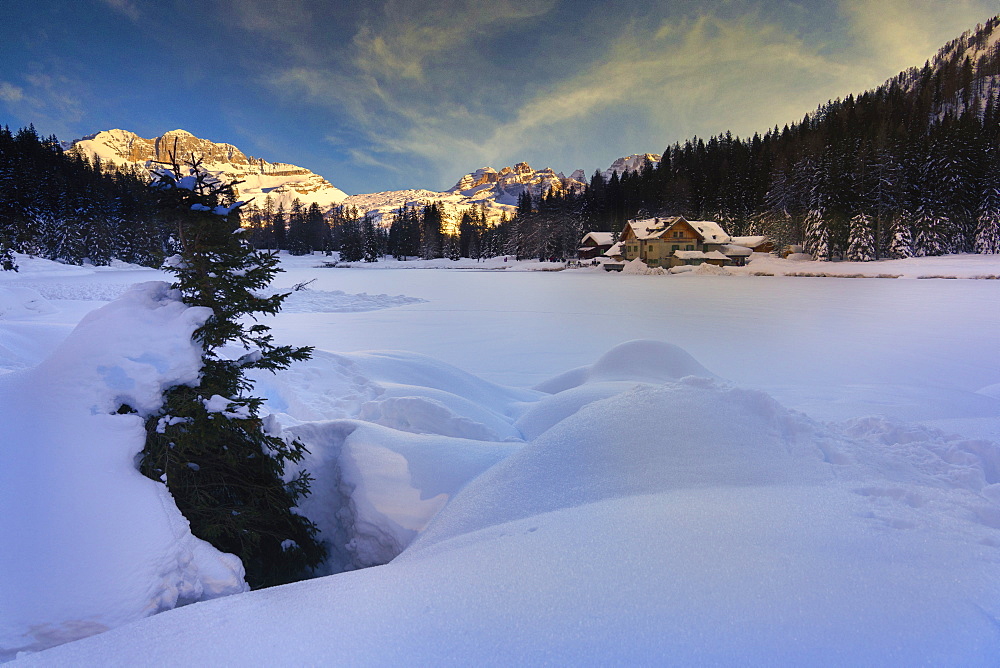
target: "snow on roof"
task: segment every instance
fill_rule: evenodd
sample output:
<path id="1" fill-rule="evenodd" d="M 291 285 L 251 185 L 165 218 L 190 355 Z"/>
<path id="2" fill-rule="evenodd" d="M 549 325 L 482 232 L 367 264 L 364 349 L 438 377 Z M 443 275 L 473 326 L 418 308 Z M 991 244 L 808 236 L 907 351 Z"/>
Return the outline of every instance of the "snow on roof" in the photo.
<path id="1" fill-rule="evenodd" d="M 722 245 L 722 253 L 730 257 L 749 256 L 753 253 L 752 248 L 743 245 L 731 244 Z"/>
<path id="2" fill-rule="evenodd" d="M 729 243 L 732 239 L 722 228 L 719 224 L 713 221 L 688 221 L 679 215 L 674 217 L 645 219 L 634 221 L 628 223 L 637 239 L 646 240 L 659 238 L 668 230 L 679 222 L 687 222 L 702 238 L 705 243 Z"/>
<path id="3" fill-rule="evenodd" d="M 663 233 L 677 222 L 684 219 L 679 217 L 661 218 L 653 218 L 633 221 L 629 221 L 628 224 L 632 230 L 637 239 L 643 240 L 647 240 L 659 238 Z"/>
<path id="4" fill-rule="evenodd" d="M 586 245 L 588 238 L 595 245 L 611 245 L 613 242 L 613 234 L 610 232 L 588 232 L 583 238 L 580 245 Z"/>
<path id="5" fill-rule="evenodd" d="M 714 250 L 703 254 L 706 259 L 721 260 L 727 260 L 731 259 L 728 256 L 717 250 Z"/>
<path id="6" fill-rule="evenodd" d="M 689 251 L 685 250 L 676 250 L 673 255 L 682 260 L 705 259 L 709 259 L 708 255 L 701 251 L 693 250 Z"/>
<path id="7" fill-rule="evenodd" d="M 617 242 L 610 247 L 603 255 L 610 257 L 621 255 L 623 246 L 622 242 Z"/>
<path id="8" fill-rule="evenodd" d="M 755 236 L 747 236 L 731 237 L 731 243 L 739 246 L 743 246 L 749 248 L 753 248 L 761 245 L 767 241 L 767 237 L 763 235 L 759 235 Z"/>
<path id="9" fill-rule="evenodd" d="M 706 243 L 727 243 L 731 241 L 731 237 L 727 234 L 717 222 L 711 221 L 687 221 L 703 238 Z"/>

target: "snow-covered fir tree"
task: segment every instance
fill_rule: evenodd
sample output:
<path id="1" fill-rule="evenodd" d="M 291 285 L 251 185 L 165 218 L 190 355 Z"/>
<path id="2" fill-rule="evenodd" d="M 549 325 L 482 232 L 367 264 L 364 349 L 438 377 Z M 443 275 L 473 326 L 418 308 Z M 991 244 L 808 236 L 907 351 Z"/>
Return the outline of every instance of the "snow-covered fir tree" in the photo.
<path id="1" fill-rule="evenodd" d="M 365 262 L 377 262 L 382 254 L 381 231 L 378 227 L 375 222 L 374 216 L 369 212 L 364 217 L 362 223 L 363 245 L 362 254 Z"/>
<path id="2" fill-rule="evenodd" d="M 890 225 L 890 237 L 888 247 L 888 257 L 895 259 L 905 259 L 913 256 L 911 229 L 911 225 L 908 212 L 902 211 L 893 216 Z"/>
<path id="3" fill-rule="evenodd" d="M 942 214 L 936 214 L 931 210 L 929 202 L 925 199 L 919 205 L 915 214 L 913 224 L 913 254 L 918 257 L 942 255 L 948 252 L 947 235 L 945 230 L 950 228 L 950 222 L 947 216 Z"/>
<path id="4" fill-rule="evenodd" d="M 805 231 L 805 250 L 819 260 L 829 260 L 831 256 L 830 237 L 828 224 L 824 217 L 824 213 L 821 209 L 813 208 L 807 212 L 804 223 Z"/>
<path id="5" fill-rule="evenodd" d="M 853 261 L 871 261 L 875 259 L 875 239 L 872 218 L 864 213 L 858 213 L 850 220 L 849 243 L 847 254 L 847 259 Z"/>
<path id="6" fill-rule="evenodd" d="M 986 178 L 986 185 L 983 192 L 978 211 L 974 243 L 974 251 L 978 253 L 993 254 L 1000 253 L 1000 176 L 994 170 Z"/>
<path id="7" fill-rule="evenodd" d="M 300 462 L 306 450 L 301 443 L 276 436 L 260 414 L 262 399 L 250 394 L 254 384 L 244 376 L 247 369 L 279 370 L 310 356 L 311 348 L 275 345 L 268 327 L 256 321 L 258 316 L 278 313 L 285 295 L 261 296 L 278 269 L 276 255 L 252 249 L 239 226 L 238 203 L 232 203 L 232 187 L 216 180 L 195 162 L 183 171 L 178 164 L 159 171 L 153 185 L 164 214 L 174 226 L 179 252 L 165 264 L 184 303 L 211 309 L 211 315 L 193 336 L 202 349 L 202 367 L 198 385 L 167 388 L 161 412 L 147 419 L 147 440 L 142 453 L 141 472 L 166 484 L 194 534 L 223 551 L 239 555 L 253 588 L 300 580 L 324 559 L 325 549 L 319 541 L 316 527 L 296 510 L 296 502 L 309 491 L 310 476 L 302 470 L 285 481 L 286 466 Z M 247 353 L 233 360 L 222 353 L 222 347 L 243 347 Z"/>

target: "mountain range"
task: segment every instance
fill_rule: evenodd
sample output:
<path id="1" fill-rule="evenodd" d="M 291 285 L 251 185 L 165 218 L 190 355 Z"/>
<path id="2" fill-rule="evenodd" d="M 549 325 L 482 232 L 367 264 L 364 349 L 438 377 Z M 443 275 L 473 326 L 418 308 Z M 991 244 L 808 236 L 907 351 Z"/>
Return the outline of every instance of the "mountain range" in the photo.
<path id="1" fill-rule="evenodd" d="M 117 166 L 153 170 L 170 161 L 172 154 L 183 160 L 193 156 L 201 160 L 205 168 L 230 181 L 240 181 L 237 191 L 240 198 L 262 207 L 266 197 L 270 197 L 275 207 L 282 205 L 287 210 L 297 198 L 306 206 L 315 203 L 324 209 L 332 205 L 355 207 L 362 213 L 371 212 L 377 219 L 403 206 L 436 203 L 453 216 L 472 207 L 483 207 L 489 219 L 498 220 L 503 214 L 512 214 L 520 195 L 527 190 L 536 199 L 550 191 L 580 193 L 589 179 L 583 170 L 576 170 L 568 177 L 549 168 L 535 169 L 524 162 L 498 169 L 483 167 L 461 177 L 452 188 L 440 192 L 423 189 L 416 189 L 349 195 L 310 170 L 287 163 L 274 163 L 248 155 L 232 144 L 212 142 L 179 129 L 148 139 L 126 130 L 113 129 L 96 133 L 69 143 L 66 148 Z M 647 160 L 655 165 L 661 156 L 657 154 L 638 154 L 617 159 L 603 174 L 606 180 L 613 174 L 640 168 Z"/>

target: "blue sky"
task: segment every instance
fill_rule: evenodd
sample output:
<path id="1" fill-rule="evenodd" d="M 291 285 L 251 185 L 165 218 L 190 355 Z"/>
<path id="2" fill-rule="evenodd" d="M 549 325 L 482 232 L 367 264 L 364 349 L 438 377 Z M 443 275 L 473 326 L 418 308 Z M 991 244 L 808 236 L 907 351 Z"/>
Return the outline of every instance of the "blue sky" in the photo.
<path id="1" fill-rule="evenodd" d="M 212 140 L 233 143 L 251 155 L 307 166 L 350 194 L 407 188 L 446 189 L 465 173 L 482 166 L 500 167 L 520 161 L 561 171 L 604 169 L 620 155 L 662 151 L 669 143 L 729 130 L 742 136 L 797 120 L 827 100 L 874 87 L 902 69 L 921 64 L 946 42 L 1000 12 L 999 0 L 845 0 L 753 1 L 440 0 L 37 0 L 7 4 L 0 30 L 0 121 L 14 128 L 33 122 L 40 133 L 68 140 L 105 129 L 124 128 L 149 138 L 178 127 Z"/>

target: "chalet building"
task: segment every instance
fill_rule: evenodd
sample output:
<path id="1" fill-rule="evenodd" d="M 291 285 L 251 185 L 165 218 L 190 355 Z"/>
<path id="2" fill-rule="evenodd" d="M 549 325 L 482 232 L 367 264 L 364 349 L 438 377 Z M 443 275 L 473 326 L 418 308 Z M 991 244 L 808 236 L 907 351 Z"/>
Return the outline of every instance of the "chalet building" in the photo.
<path id="1" fill-rule="evenodd" d="M 648 266 L 668 268 L 688 264 L 700 264 L 704 262 L 721 265 L 732 263 L 732 258 L 725 254 L 724 247 L 732 245 L 732 238 L 714 221 L 688 221 L 681 216 L 630 221 L 625 227 L 620 240 L 623 260 L 630 261 L 639 258 Z"/>
<path id="2" fill-rule="evenodd" d="M 578 252 L 579 260 L 592 259 L 604 255 L 613 246 L 613 234 L 610 232 L 589 232 L 582 239 Z"/>

